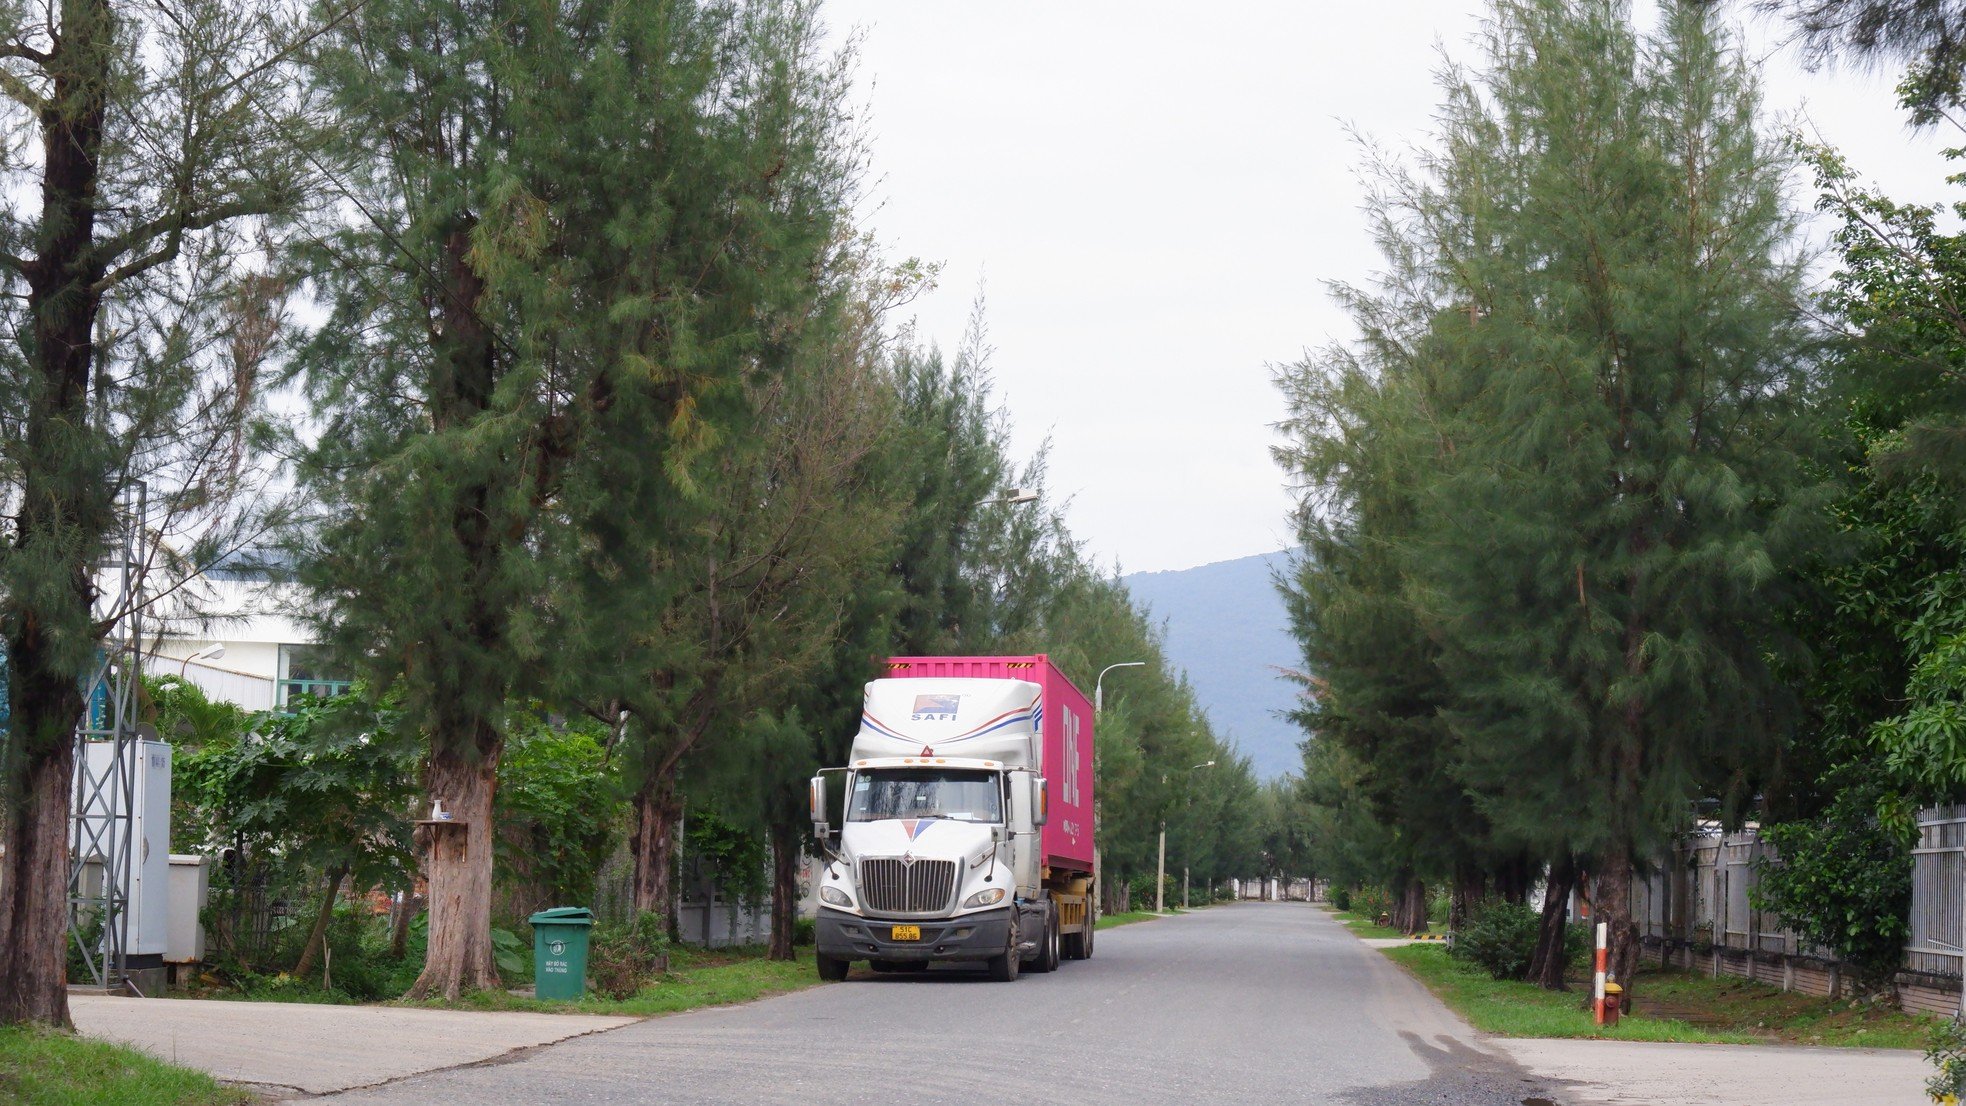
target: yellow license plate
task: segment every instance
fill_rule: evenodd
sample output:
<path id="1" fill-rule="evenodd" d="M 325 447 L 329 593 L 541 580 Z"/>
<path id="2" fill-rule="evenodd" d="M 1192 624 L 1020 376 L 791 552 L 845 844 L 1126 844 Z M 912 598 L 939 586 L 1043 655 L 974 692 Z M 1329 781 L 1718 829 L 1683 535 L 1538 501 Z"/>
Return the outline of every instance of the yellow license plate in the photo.
<path id="1" fill-rule="evenodd" d="M 917 941 L 921 939 L 921 931 L 919 925 L 893 925 L 891 929 L 891 940 L 898 941 Z"/>

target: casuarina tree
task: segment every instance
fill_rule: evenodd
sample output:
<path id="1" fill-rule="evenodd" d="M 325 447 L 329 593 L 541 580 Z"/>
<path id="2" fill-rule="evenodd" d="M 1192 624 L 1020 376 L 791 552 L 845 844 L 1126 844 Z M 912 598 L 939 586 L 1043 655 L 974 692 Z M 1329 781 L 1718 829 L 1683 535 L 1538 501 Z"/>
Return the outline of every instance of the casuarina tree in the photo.
<path id="1" fill-rule="evenodd" d="M 1593 857 L 1599 915 L 1612 925 L 1612 969 L 1629 982 L 1638 954 L 1630 901 L 1635 863 L 1686 822 L 1694 798 L 1749 796 L 1786 738 L 1785 694 L 1773 663 L 1785 646 L 1777 620 L 1788 568 L 1803 549 L 1814 504 L 1801 461 L 1808 425 L 1798 416 L 1800 374 L 1808 361 L 1781 148 L 1758 133 L 1754 82 L 1706 4 L 1665 3 L 1656 34 L 1637 33 L 1625 3 L 1503 0 L 1487 26 L 1483 72 L 1446 71 L 1440 135 L 1417 169 L 1386 168 L 1373 204 L 1389 265 L 1382 289 L 1350 300 L 1365 332 L 1359 377 L 1399 400 L 1354 420 L 1300 428 L 1327 453 L 1394 435 L 1407 471 L 1404 533 L 1381 527 L 1382 551 L 1342 534 L 1327 556 L 1390 558 L 1420 636 L 1434 655 L 1441 719 L 1458 749 L 1451 770 L 1502 843 L 1518 842 L 1561 867 L 1572 855 Z M 1312 612 L 1327 623 L 1345 612 L 1324 604 Z"/>
<path id="2" fill-rule="evenodd" d="M 83 689 L 107 632 L 135 600 L 100 594 L 98 573 L 123 531 L 139 531 L 196 563 L 240 521 L 234 509 L 252 482 L 241 465 L 244 424 L 256 410 L 257 383 L 280 313 L 281 287 L 242 260 L 257 246 L 250 232 L 299 203 L 306 181 L 297 145 L 309 131 L 290 62 L 302 28 L 276 5 L 202 0 L 61 0 L 46 5 L 0 4 L 0 101 L 12 139 L 0 160 L 0 286 L 6 341 L 0 345 L 0 639 L 4 646 L 5 731 L 0 733 L 0 1011 L 0 1022 L 68 1022 L 64 970 L 68 826 L 75 731 L 83 712 Z M 139 483 L 148 488 L 141 517 L 131 500 Z M 136 567 L 140 574 L 169 565 L 153 558 Z M 148 594 L 168 592 L 168 583 L 152 578 Z"/>
<path id="3" fill-rule="evenodd" d="M 815 211 L 812 158 L 827 157 L 835 105 L 798 99 L 829 58 L 816 52 L 813 10 L 797 0 L 529 3 L 375 0 L 341 21 L 318 69 L 347 123 L 339 165 L 351 224 L 320 242 L 318 273 L 333 313 L 301 362 L 310 396 L 323 415 L 304 467 L 319 503 L 304 572 L 326 600 L 332 639 L 377 689 L 396 688 L 407 716 L 430 737 L 426 789 L 453 817 L 431 829 L 425 855 L 432 913 L 426 966 L 412 993 L 448 996 L 497 984 L 490 930 L 493 795 L 509 700 L 534 691 L 567 691 L 556 663 L 594 655 L 580 640 L 634 629 L 623 621 L 553 622 L 579 553 L 625 546 L 610 528 L 664 524 L 646 512 L 651 484 L 687 485 L 764 348 L 833 231 L 823 188 Z"/>
<path id="4" fill-rule="evenodd" d="M 1450 78 L 1436 182 L 1412 195 L 1416 224 L 1442 292 L 1464 315 L 1435 315 L 1439 359 L 1459 381 L 1444 426 L 1454 453 L 1429 509 L 1437 525 L 1420 561 L 1456 691 L 1470 784 L 1501 831 L 1534 835 L 1561 824 L 1570 852 L 1594 857 L 1598 915 L 1611 926 L 1611 969 L 1629 983 L 1639 956 L 1631 899 L 1634 865 L 1685 823 L 1694 797 L 1741 798 L 1781 751 L 1787 699 L 1771 662 L 1783 646 L 1776 615 L 1815 506 L 1800 461 L 1809 431 L 1798 411 L 1806 348 L 1780 146 L 1758 133 L 1754 82 L 1706 4 L 1665 4 L 1656 35 L 1637 35 L 1622 2 L 1499 4 L 1488 41 L 1490 68 L 1480 79 Z"/>

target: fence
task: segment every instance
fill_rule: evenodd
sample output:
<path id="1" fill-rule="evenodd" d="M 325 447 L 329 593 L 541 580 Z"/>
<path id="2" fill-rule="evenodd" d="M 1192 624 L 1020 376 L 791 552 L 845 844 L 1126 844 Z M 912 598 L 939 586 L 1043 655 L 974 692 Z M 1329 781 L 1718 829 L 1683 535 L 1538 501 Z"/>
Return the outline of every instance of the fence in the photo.
<path id="1" fill-rule="evenodd" d="M 1727 835 L 1715 823 L 1702 823 L 1634 887 L 1634 911 L 1650 960 L 1698 971 L 1748 978 L 1811 994 L 1840 996 L 1845 986 L 1842 967 L 1826 950 L 1804 944 L 1774 913 L 1753 909 L 1753 894 L 1759 864 L 1776 860 L 1776 851 L 1753 827 Z M 1966 930 L 1966 808 L 1947 807 L 1920 812 L 1914 860 L 1910 933 L 1898 982 L 1901 1003 L 1907 1010 L 1950 1014 L 1962 1010 L 1962 930 Z"/>

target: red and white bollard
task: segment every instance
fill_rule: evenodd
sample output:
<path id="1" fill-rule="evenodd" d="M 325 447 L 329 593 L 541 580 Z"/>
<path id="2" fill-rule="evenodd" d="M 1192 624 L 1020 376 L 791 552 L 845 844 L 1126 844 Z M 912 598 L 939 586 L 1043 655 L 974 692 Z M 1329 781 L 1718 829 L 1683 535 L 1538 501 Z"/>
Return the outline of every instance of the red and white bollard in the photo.
<path id="1" fill-rule="evenodd" d="M 1595 928 L 1594 1004 L 1595 1024 L 1604 1025 L 1606 1020 L 1607 946 L 1608 924 L 1600 921 Z"/>

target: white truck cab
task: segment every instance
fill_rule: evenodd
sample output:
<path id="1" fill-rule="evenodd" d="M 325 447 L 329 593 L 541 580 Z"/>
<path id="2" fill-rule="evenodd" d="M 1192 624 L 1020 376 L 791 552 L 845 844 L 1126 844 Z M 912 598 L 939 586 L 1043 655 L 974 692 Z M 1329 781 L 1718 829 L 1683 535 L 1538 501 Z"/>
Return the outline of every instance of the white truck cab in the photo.
<path id="1" fill-rule="evenodd" d="M 866 710 L 845 775 L 843 818 L 835 838 L 826 810 L 828 789 L 825 775 L 811 781 L 815 829 L 824 853 L 818 888 L 817 947 L 821 978 L 844 979 L 850 961 L 867 960 L 876 971 L 916 970 L 936 961 L 983 961 L 998 980 L 1014 979 L 1023 965 L 1046 972 L 1058 963 L 1061 925 L 1041 838 L 1047 820 L 1048 784 L 1042 772 L 1040 685 L 1020 679 L 910 679 L 873 680 L 867 687 Z"/>

